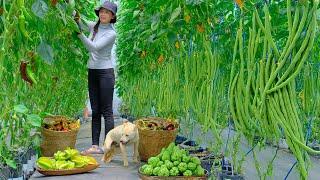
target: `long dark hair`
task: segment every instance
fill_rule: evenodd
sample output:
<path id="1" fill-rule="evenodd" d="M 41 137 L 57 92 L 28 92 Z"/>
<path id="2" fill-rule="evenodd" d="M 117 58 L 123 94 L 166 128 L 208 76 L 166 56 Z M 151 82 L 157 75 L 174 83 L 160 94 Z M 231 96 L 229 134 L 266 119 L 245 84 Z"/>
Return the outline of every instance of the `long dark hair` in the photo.
<path id="1" fill-rule="evenodd" d="M 116 23 L 117 19 L 117 18 L 114 14 L 114 18 L 110 20 L 110 23 L 114 23 L 112 24 Z"/>
<path id="2" fill-rule="evenodd" d="M 98 31 L 98 28 L 100 24 L 100 17 L 99 19 L 95 25 L 94 28 L 93 35 L 91 39 L 93 41 Z M 110 20 L 110 23 L 114 23 L 112 24 L 116 23 L 117 19 L 115 15 L 114 18 Z"/>
<path id="3" fill-rule="evenodd" d="M 95 25 L 94 27 L 93 34 L 91 40 L 93 41 L 98 31 L 98 28 L 100 24 L 100 18 Z"/>

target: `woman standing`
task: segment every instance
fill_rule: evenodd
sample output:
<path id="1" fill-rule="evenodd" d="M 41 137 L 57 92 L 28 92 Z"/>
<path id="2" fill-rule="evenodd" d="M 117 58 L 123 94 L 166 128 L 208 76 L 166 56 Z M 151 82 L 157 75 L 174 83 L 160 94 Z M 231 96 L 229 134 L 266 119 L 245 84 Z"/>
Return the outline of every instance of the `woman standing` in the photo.
<path id="1" fill-rule="evenodd" d="M 99 146 L 99 140 L 101 129 L 101 115 L 103 115 L 105 122 L 105 135 L 112 129 L 114 128 L 113 109 L 112 105 L 113 103 L 113 98 L 115 79 L 114 71 L 111 58 L 111 51 L 116 39 L 116 34 L 113 25 L 116 21 L 117 5 L 106 0 L 101 6 L 94 10 L 99 19 L 97 23 L 88 23 L 90 34 L 88 38 L 81 32 L 78 36 L 86 48 L 89 52 L 88 71 L 89 96 L 92 110 L 92 147 L 91 147 L 81 153 L 84 154 L 102 154 L 103 150 Z"/>

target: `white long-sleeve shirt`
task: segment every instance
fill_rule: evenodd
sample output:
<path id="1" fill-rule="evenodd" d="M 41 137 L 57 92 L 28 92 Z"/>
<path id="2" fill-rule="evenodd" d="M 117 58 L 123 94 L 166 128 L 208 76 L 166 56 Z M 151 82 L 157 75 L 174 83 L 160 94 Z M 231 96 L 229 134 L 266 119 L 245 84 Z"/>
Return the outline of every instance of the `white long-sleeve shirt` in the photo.
<path id="1" fill-rule="evenodd" d="M 111 24 L 100 24 L 98 30 L 98 31 L 93 41 L 91 41 L 92 36 L 95 23 L 90 22 L 88 24 L 90 32 L 90 33 L 89 37 L 86 37 L 82 32 L 79 36 L 80 39 L 83 43 L 89 52 L 88 68 L 91 69 L 106 69 L 113 68 L 112 60 L 111 58 L 111 54 L 112 48 L 115 42 L 116 37 L 116 33 L 114 29 Z"/>

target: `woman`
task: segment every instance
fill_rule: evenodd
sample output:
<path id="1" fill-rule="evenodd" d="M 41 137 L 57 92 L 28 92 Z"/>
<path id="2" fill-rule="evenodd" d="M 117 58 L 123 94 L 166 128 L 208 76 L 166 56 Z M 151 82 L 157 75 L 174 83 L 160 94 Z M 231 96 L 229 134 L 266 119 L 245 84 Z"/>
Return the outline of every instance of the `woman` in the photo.
<path id="1" fill-rule="evenodd" d="M 114 128 L 113 109 L 112 105 L 113 103 L 113 97 L 115 78 L 113 66 L 112 67 L 111 52 L 112 48 L 115 42 L 116 34 L 112 24 L 116 23 L 116 16 L 117 8 L 116 4 L 106 1 L 101 6 L 94 10 L 99 19 L 97 23 L 88 23 L 90 34 L 88 38 L 81 32 L 78 36 L 86 48 L 89 52 L 88 71 L 89 96 L 92 110 L 92 147 L 82 152 L 82 154 L 102 154 L 103 150 L 99 146 L 99 140 L 101 128 L 101 115 L 103 115 L 105 122 L 105 135 L 112 129 Z"/>

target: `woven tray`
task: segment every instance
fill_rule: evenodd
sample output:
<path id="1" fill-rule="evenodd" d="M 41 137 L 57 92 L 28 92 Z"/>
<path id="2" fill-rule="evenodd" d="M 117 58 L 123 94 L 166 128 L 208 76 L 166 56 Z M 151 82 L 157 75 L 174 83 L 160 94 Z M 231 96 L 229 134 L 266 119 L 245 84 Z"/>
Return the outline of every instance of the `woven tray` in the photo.
<path id="1" fill-rule="evenodd" d="M 78 168 L 67 170 L 44 170 L 37 167 L 36 168 L 38 172 L 44 175 L 49 176 L 58 176 L 67 175 L 78 174 L 88 172 L 93 170 L 99 167 L 99 164 L 95 164 L 97 165 L 88 165 L 84 167 L 80 168 Z"/>
<path id="2" fill-rule="evenodd" d="M 204 176 L 175 176 L 164 177 L 160 176 L 148 176 L 141 173 L 140 174 L 140 170 L 139 168 L 138 174 L 140 179 L 143 180 L 207 180 L 208 178 L 208 176 L 206 175 Z M 205 173 L 207 174 L 207 172 Z"/>

